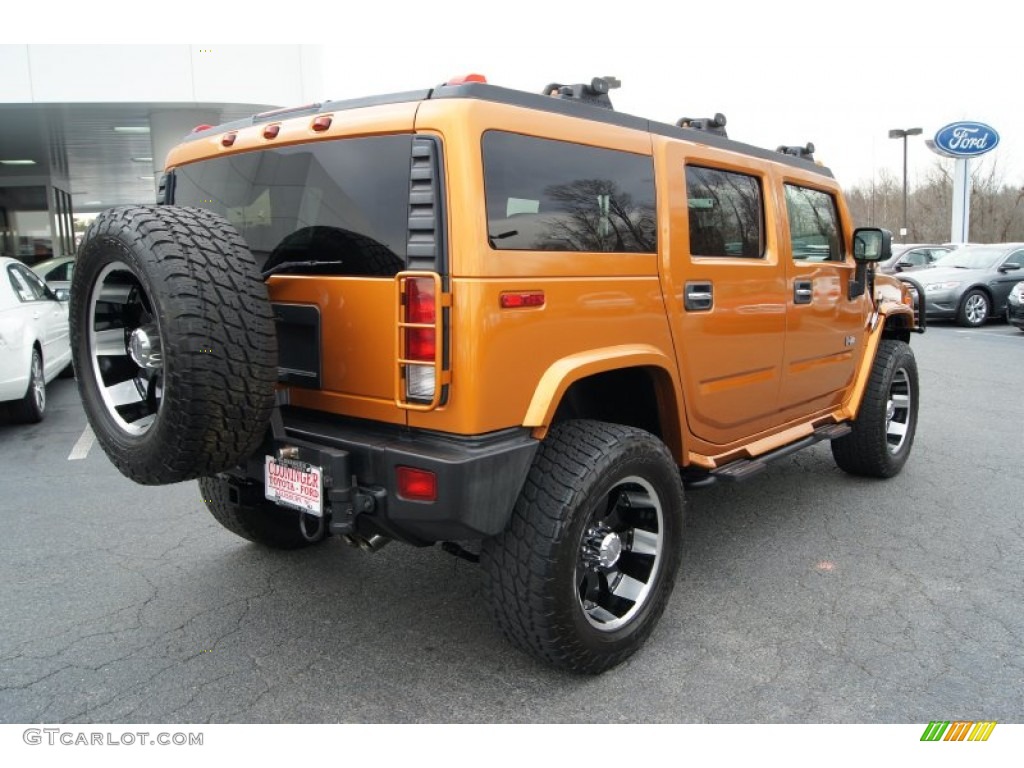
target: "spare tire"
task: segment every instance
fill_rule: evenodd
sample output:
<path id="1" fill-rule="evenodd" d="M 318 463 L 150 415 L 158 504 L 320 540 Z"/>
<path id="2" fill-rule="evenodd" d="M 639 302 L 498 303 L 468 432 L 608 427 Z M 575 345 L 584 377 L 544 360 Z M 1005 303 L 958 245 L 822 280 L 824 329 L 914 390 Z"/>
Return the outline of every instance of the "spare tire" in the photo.
<path id="1" fill-rule="evenodd" d="M 272 412 L 277 371 L 277 346 L 273 317 L 265 284 L 244 240 L 227 220 L 204 209 L 167 206 L 131 206 L 105 210 L 89 227 L 80 247 L 72 283 L 70 316 L 73 357 L 80 394 L 93 432 L 110 459 L 130 479 L 146 485 L 167 484 L 212 475 L 237 465 L 257 448 L 264 435 Z"/>

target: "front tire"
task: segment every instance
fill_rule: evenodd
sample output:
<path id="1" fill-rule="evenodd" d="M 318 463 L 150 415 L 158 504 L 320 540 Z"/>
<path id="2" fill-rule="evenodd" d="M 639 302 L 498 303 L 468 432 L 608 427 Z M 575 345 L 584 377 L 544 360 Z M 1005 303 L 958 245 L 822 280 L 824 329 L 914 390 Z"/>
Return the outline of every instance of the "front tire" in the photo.
<path id="1" fill-rule="evenodd" d="M 977 289 L 972 289 L 966 293 L 961 302 L 957 314 L 957 323 L 965 327 L 979 327 L 985 324 L 991 310 L 989 298 L 985 292 Z"/>
<path id="2" fill-rule="evenodd" d="M 852 432 L 831 442 L 834 459 L 839 467 L 850 474 L 869 477 L 888 478 L 899 473 L 909 456 L 916 432 L 919 388 L 916 360 L 908 343 L 891 339 L 882 339 L 878 348 L 869 381 Z"/>
<path id="3" fill-rule="evenodd" d="M 484 542 L 481 553 L 485 590 L 494 618 L 508 639 L 524 650 L 554 666 L 582 673 L 599 673 L 624 661 L 646 641 L 666 606 L 679 567 L 683 516 L 683 492 L 678 467 L 664 444 L 648 432 L 620 425 L 580 420 L 555 425 L 540 448 L 505 532 Z"/>

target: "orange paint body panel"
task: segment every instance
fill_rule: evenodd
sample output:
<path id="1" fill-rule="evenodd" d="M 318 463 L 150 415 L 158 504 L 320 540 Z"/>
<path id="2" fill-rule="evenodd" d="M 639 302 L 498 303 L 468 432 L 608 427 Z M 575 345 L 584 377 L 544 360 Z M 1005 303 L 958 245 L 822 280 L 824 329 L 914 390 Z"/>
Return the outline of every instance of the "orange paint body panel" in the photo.
<path id="1" fill-rule="evenodd" d="M 653 378 L 663 438 L 680 464 L 713 467 L 733 458 L 757 455 L 797 439 L 817 426 L 853 417 L 883 323 L 870 327 L 871 299 L 846 297 L 856 271 L 850 249 L 849 215 L 836 182 L 822 174 L 699 143 L 562 114 L 542 114 L 512 105 L 473 99 L 439 99 L 336 111 L 327 130 L 314 131 L 312 115 L 274 120 L 278 134 L 268 139 L 265 123 L 238 129 L 232 147 L 223 146 L 220 132 L 180 145 L 168 156 L 168 167 L 268 147 L 392 133 L 436 137 L 442 149 L 448 274 L 445 294 L 438 299 L 446 314 L 447 361 L 440 374 L 446 395 L 427 407 L 403 406 L 395 280 L 384 278 L 278 275 L 268 281 L 273 302 L 316 306 L 321 314 L 321 389 L 290 388 L 290 403 L 335 414 L 460 435 L 480 435 L 517 426 L 532 427 L 539 438 L 546 434 L 561 398 L 576 380 L 621 368 L 642 368 Z M 482 139 L 488 131 L 499 131 L 652 157 L 657 198 L 657 253 L 564 252 L 498 249 L 489 245 Z M 759 258 L 701 256 L 692 252 L 685 168 L 692 165 L 756 177 L 763 193 L 763 243 Z M 836 199 L 846 257 L 842 261 L 804 262 L 793 259 L 783 186 L 787 182 L 822 191 Z M 692 284 L 714 286 L 710 311 L 687 311 L 683 296 Z M 502 306 L 501 295 L 543 293 L 541 306 Z M 883 279 L 888 314 L 910 312 Z M 794 304 L 794 282 L 810 284 L 810 303 Z"/>
<path id="2" fill-rule="evenodd" d="M 271 300 L 276 303 L 317 306 L 321 319 L 321 391 L 291 387 L 290 400 L 294 405 L 392 423 L 405 423 L 405 412 L 394 405 L 393 359 L 395 346 L 393 317 L 394 285 L 390 279 L 300 275 L 270 277 L 268 284 Z"/>

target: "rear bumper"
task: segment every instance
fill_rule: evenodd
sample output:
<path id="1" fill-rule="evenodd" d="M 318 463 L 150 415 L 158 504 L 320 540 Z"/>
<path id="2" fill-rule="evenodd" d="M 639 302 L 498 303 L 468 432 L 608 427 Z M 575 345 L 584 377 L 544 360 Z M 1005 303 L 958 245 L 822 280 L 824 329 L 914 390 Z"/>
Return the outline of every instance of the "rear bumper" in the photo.
<path id="1" fill-rule="evenodd" d="M 280 410 L 281 419 L 258 452 L 242 467 L 221 477 L 227 481 L 244 488 L 248 503 L 257 503 L 263 496 L 265 454 L 285 448 L 297 448 L 297 459 L 323 468 L 325 518 L 332 534 L 380 534 L 417 544 L 485 538 L 503 531 L 539 444 L 526 429 L 511 429 L 480 436 L 465 437 L 335 418 L 320 413 L 287 407 Z M 400 465 L 435 473 L 437 481 L 437 501 L 429 502 L 409 500 L 397 493 L 397 469 Z"/>

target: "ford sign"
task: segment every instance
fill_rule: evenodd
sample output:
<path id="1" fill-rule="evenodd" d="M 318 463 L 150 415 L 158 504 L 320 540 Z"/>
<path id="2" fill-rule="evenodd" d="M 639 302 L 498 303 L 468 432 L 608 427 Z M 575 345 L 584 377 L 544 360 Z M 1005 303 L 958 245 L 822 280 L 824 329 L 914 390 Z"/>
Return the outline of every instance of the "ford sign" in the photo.
<path id="1" fill-rule="evenodd" d="M 967 121 L 961 121 L 946 125 L 935 134 L 934 142 L 941 150 L 950 155 L 958 157 L 972 157 L 981 155 L 994 149 L 999 144 L 999 134 L 991 127 L 983 123 Z"/>

